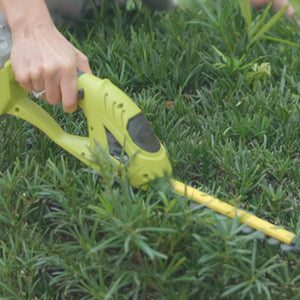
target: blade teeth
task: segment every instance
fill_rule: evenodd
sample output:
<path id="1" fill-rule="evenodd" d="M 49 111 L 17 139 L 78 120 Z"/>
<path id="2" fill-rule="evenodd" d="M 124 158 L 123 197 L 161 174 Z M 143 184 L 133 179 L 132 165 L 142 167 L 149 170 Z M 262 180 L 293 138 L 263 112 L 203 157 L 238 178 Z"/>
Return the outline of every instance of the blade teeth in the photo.
<path id="1" fill-rule="evenodd" d="M 242 230 L 242 232 L 246 235 L 250 234 L 254 232 L 254 231 L 255 230 L 248 226 L 245 226 Z"/>
<path id="2" fill-rule="evenodd" d="M 255 238 L 259 240 L 263 240 L 267 237 L 266 236 L 263 232 L 259 231 L 257 231 L 256 233 L 254 229 L 248 226 L 245 226 L 242 230 L 242 232 L 246 235 L 248 235 L 254 232 L 255 232 L 255 234 Z M 268 244 L 272 246 L 275 246 L 279 244 L 280 242 L 280 241 L 274 238 L 270 237 L 269 239 L 268 237 Z"/>
<path id="3" fill-rule="evenodd" d="M 300 247 L 296 245 L 283 244 L 282 243 L 280 247 L 283 252 L 292 252 L 292 251 L 296 252 L 300 252 Z"/>
<path id="4" fill-rule="evenodd" d="M 271 246 L 275 246 L 280 245 L 280 247 L 283 252 L 300 252 L 300 247 L 296 245 L 291 245 L 282 243 L 280 244 L 280 242 L 278 239 L 271 237 L 269 237 L 268 240 L 268 244 Z M 259 240 L 263 240 L 267 237 L 266 236 L 263 232 L 259 231 L 256 231 L 252 228 L 248 226 L 245 226 L 242 230 L 243 233 L 247 235 L 252 233 L 255 232 L 255 238 Z"/>
<path id="5" fill-rule="evenodd" d="M 280 244 L 280 248 L 284 252 L 300 252 L 300 247 L 296 245 L 291 245 L 283 243 L 281 243 L 281 245 L 279 240 L 275 238 L 271 237 L 265 236 L 267 235 L 266 234 L 260 231 L 254 229 L 246 225 L 242 228 L 242 233 L 246 235 L 252 234 L 253 232 L 256 239 L 262 241 L 266 239 L 266 237 L 268 238 L 268 244 L 271 246 L 276 246 Z M 203 208 L 203 206 L 198 204 L 199 203 L 192 202 L 190 207 L 192 208 L 190 209 L 196 209 Z M 225 218 L 223 219 L 227 218 L 221 214 L 218 215 Z M 209 211 L 211 209 L 206 208 L 205 209 Z"/>
<path id="6" fill-rule="evenodd" d="M 261 231 L 257 231 L 255 234 L 256 239 L 261 240 L 261 241 L 265 239 L 266 235 L 262 232 Z"/>
<path id="7" fill-rule="evenodd" d="M 272 246 L 277 246 L 280 242 L 280 241 L 272 237 L 268 239 L 268 244 Z"/>

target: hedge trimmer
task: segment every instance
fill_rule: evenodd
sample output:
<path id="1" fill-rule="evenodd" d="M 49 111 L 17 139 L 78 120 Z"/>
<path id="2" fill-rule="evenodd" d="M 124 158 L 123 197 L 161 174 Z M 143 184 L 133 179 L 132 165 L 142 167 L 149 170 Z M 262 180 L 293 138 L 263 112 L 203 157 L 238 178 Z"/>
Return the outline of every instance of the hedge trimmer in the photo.
<path id="1" fill-rule="evenodd" d="M 139 108 L 133 101 L 107 79 L 103 80 L 89 74 L 79 74 L 78 80 L 79 94 L 79 105 L 82 109 L 87 119 L 89 136 L 85 137 L 73 135 L 65 132 L 51 116 L 39 105 L 28 98 L 27 93 L 16 81 L 10 64 L 8 61 L 0 72 L 0 115 L 10 115 L 18 117 L 32 124 L 44 132 L 57 144 L 87 165 L 97 170 L 100 166 L 93 162 L 93 153 L 99 145 L 105 154 L 109 156 L 114 163 L 120 166 L 127 164 L 129 180 L 131 185 L 140 188 L 146 189 L 151 180 L 171 174 L 172 169 L 165 149 L 154 134 L 152 129 Z M 176 180 L 171 178 L 171 184 L 175 192 L 199 203 L 230 218 L 238 218 L 240 222 L 246 224 L 251 228 L 262 232 L 268 236 L 283 243 L 280 247 L 284 250 L 300 250 L 295 243 L 297 238 L 295 234 L 259 218 L 254 215 L 213 197 Z"/>

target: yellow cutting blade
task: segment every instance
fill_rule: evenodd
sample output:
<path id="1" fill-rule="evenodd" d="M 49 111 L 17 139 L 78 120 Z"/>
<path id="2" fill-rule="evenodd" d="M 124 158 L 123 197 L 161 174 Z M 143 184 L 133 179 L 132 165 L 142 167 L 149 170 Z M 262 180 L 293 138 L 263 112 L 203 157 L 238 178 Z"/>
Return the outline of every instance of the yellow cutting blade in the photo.
<path id="1" fill-rule="evenodd" d="M 237 208 L 225 202 L 211 196 L 205 193 L 183 183 L 173 179 L 171 182 L 174 189 L 177 193 L 197 202 L 207 207 L 228 217 L 233 218 L 237 217 L 241 223 L 246 224 L 252 228 L 260 231 L 271 237 L 275 238 L 280 241 L 287 244 L 292 244 L 296 236 L 295 234 L 279 227 L 264 220 L 243 210 Z"/>

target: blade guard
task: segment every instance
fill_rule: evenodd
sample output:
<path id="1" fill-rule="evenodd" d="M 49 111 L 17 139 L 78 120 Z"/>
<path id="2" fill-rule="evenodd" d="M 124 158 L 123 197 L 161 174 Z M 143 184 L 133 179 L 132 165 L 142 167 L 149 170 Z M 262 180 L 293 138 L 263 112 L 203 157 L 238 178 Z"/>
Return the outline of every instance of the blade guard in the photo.
<path id="1" fill-rule="evenodd" d="M 92 162 L 92 153 L 96 151 L 99 144 L 117 165 L 126 164 L 128 159 L 128 171 L 130 184 L 140 188 L 147 185 L 151 179 L 171 174 L 172 169 L 167 156 L 166 150 L 154 134 L 153 131 L 138 107 L 128 96 L 106 79 L 101 79 L 89 74 L 81 74 L 78 78 L 78 85 L 82 95 L 79 105 L 83 110 L 88 122 L 89 137 L 76 136 L 66 133 L 49 114 L 36 103 L 28 98 L 27 93 L 16 81 L 9 61 L 0 72 L 0 80 L 1 86 L 0 115 L 7 114 L 15 116 L 29 122 L 44 132 L 57 144 L 92 168 L 99 170 L 99 166 Z"/>

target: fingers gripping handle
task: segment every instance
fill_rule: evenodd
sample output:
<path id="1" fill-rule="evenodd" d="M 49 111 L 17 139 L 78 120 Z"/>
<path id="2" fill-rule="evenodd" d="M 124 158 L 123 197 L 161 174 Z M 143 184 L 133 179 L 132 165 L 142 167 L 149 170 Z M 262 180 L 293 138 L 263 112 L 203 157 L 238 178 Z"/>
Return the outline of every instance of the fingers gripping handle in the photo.
<path id="1" fill-rule="evenodd" d="M 160 143 L 154 135 L 150 126 L 144 118 L 141 111 L 133 101 L 119 89 L 106 79 L 102 80 L 90 74 L 78 73 L 79 99 L 79 105 L 83 110 L 88 122 L 89 137 L 82 137 L 69 134 L 64 131 L 51 116 L 36 103 L 27 98 L 27 93 L 16 81 L 9 61 L 0 72 L 0 78 L 1 88 L 0 95 L 1 99 L 0 104 L 0 114 L 10 114 L 21 118 L 29 122 L 44 132 L 57 144 L 88 165 L 96 169 L 100 167 L 92 164 L 91 159 L 91 151 L 96 150 L 96 145 L 100 145 L 109 154 L 109 144 L 107 132 L 122 146 L 124 146 L 125 151 L 129 158 L 129 164 L 128 171 L 131 185 L 138 186 L 145 185 L 151 179 L 163 176 L 166 174 L 171 174 L 171 167 L 165 149 Z M 121 162 L 112 157 L 116 164 Z"/>
<path id="2" fill-rule="evenodd" d="M 23 89 L 20 86 L 16 81 L 11 66 L 10 61 L 7 61 L 4 66 L 0 71 L 0 115 L 6 114 L 10 110 L 15 106 L 16 102 L 20 99 L 25 99 L 27 96 L 27 92 Z"/>
<path id="3" fill-rule="evenodd" d="M 88 164 L 88 157 L 89 153 L 88 149 L 89 143 L 89 139 L 85 137 L 81 137 L 67 134 L 49 114 L 39 105 L 27 97 L 28 93 L 19 85 L 15 79 L 14 74 L 9 61 L 5 65 L 3 69 L 0 70 L 0 82 L 1 86 L 0 95 L 0 115 L 7 114 L 18 117 L 32 124 L 41 130 L 50 137 L 53 141 L 79 159 Z"/>

